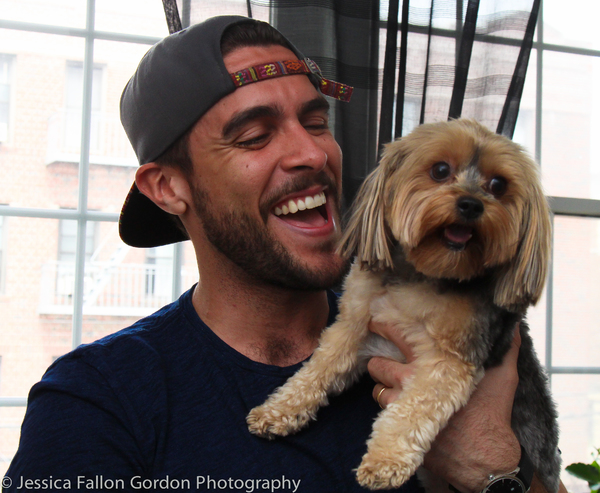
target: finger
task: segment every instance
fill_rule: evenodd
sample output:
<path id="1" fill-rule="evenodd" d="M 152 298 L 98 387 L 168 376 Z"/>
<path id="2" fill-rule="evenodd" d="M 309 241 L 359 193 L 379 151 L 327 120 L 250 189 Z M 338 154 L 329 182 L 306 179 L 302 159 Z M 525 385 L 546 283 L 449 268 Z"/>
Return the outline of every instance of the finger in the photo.
<path id="1" fill-rule="evenodd" d="M 385 323 L 378 322 L 371 320 L 368 327 L 370 332 L 377 334 L 393 343 L 402 353 L 405 357 L 407 362 L 414 361 L 415 357 L 411 346 L 406 341 L 403 336 L 401 331 L 397 329 L 394 325 Z"/>
<path id="2" fill-rule="evenodd" d="M 399 394 L 399 391 L 393 388 L 390 388 L 382 384 L 378 384 L 374 387 L 372 395 L 374 399 L 379 405 L 384 410 L 389 404 L 397 399 Z"/>
<path id="3" fill-rule="evenodd" d="M 392 388 L 402 389 L 404 381 L 412 376 L 413 370 L 412 365 L 400 363 L 394 360 L 382 357 L 372 357 L 367 364 L 367 369 L 373 380 L 386 386 Z"/>
<path id="4" fill-rule="evenodd" d="M 375 357 L 368 361 L 368 370 L 371 376 L 377 383 L 374 388 L 372 394 L 374 399 L 382 408 L 386 408 L 389 404 L 397 399 L 402 390 L 404 381 L 412 376 L 413 370 L 411 365 L 400 363 L 396 361 L 381 357 Z"/>

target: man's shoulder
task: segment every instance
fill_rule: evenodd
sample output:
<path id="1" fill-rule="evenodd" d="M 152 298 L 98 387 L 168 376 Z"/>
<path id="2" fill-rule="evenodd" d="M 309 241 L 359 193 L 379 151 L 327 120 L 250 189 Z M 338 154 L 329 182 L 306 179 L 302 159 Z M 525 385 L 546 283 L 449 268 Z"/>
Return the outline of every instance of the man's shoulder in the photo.
<path id="1" fill-rule="evenodd" d="M 83 379 L 89 378 L 89 374 L 98 374 L 106 378 L 123 376 L 130 380 L 133 375 L 139 376 L 148 375 L 164 367 L 164 360 L 185 349 L 192 349 L 188 333 L 192 330 L 193 322 L 190 318 L 188 302 L 189 291 L 174 302 L 120 330 L 90 343 L 83 344 L 54 361 L 44 376 L 44 380 L 63 378 L 67 374 L 75 375 Z M 143 368 L 143 373 L 138 374 L 139 370 Z"/>

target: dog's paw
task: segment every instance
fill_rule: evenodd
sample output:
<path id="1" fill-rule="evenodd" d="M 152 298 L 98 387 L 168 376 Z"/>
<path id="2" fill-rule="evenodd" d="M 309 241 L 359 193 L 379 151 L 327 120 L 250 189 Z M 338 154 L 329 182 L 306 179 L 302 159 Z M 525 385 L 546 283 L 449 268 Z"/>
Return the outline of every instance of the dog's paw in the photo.
<path id="1" fill-rule="evenodd" d="M 377 461 L 374 461 L 367 457 L 365 457 L 356 472 L 357 481 L 362 486 L 372 490 L 398 488 L 408 480 L 415 472 L 414 468 L 399 461 L 390 459 Z"/>
<path id="2" fill-rule="evenodd" d="M 277 436 L 286 436 L 295 433 L 308 423 L 312 417 L 307 411 L 302 411 L 296 414 L 289 414 L 272 407 L 266 405 L 262 405 L 251 410 L 246 419 L 247 424 L 250 432 L 258 436 L 270 439 L 274 439 Z"/>

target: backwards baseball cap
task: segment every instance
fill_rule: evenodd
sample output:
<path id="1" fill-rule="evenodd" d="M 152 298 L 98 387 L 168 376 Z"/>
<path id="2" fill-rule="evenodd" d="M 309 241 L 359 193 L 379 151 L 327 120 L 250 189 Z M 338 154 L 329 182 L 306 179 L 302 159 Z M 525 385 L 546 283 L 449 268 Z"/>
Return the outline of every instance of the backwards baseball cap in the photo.
<path id="1" fill-rule="evenodd" d="M 318 66 L 311 60 L 306 58 L 288 41 L 289 47 L 299 60 L 275 61 L 262 65 L 247 68 L 232 74 L 227 71 L 221 52 L 221 39 L 225 29 L 240 23 L 261 22 L 240 16 L 217 16 L 166 37 L 152 47 L 142 59 L 135 73 L 126 86 L 121 98 L 121 121 L 140 163 L 144 164 L 155 161 L 211 108 L 221 99 L 243 85 L 275 77 L 298 74 L 306 74 L 316 88 L 325 94 L 348 102 L 353 88 L 323 78 Z M 122 209 L 119 222 L 120 236 L 125 243 L 137 247 L 153 247 L 182 241 L 189 239 L 177 217 L 165 212 L 139 191 L 134 182 Z"/>

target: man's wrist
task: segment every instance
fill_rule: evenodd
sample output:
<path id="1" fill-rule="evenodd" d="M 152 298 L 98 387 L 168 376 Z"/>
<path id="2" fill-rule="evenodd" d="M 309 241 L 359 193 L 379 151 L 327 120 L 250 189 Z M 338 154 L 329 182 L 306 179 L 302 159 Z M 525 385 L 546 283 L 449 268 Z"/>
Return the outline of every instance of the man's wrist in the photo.
<path id="1" fill-rule="evenodd" d="M 450 490 L 456 493 L 460 492 L 463 493 L 467 492 L 472 493 L 505 493 L 503 491 L 517 493 L 527 493 L 530 489 L 534 476 L 534 467 L 531 461 L 522 447 L 520 447 L 520 455 L 518 465 L 511 468 L 505 468 L 504 472 L 494 473 L 486 473 L 485 477 L 475 489 L 460 489 L 450 485 Z"/>

